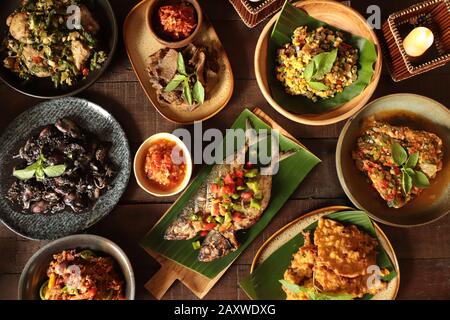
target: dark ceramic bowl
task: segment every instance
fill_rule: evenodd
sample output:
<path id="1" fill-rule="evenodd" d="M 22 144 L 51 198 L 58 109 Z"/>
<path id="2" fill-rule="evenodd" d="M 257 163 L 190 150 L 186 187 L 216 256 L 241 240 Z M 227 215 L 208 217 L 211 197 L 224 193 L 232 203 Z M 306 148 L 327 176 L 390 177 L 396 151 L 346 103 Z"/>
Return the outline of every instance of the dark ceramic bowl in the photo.
<path id="1" fill-rule="evenodd" d="M 14 73 L 4 67 L 3 64 L 4 53 L 0 51 L 0 79 L 12 88 L 19 92 L 32 97 L 47 99 L 58 98 L 75 95 L 86 89 L 99 79 L 99 78 L 109 66 L 112 60 L 117 46 L 118 38 L 118 28 L 115 16 L 112 8 L 108 0 L 89 0 L 84 3 L 89 8 L 100 25 L 99 40 L 100 48 L 106 52 L 108 57 L 100 69 L 91 72 L 86 79 L 80 79 L 75 85 L 56 88 L 50 78 L 41 78 L 33 77 L 27 81 L 20 78 Z M 2 1 L 0 8 L 0 43 L 2 43 L 8 31 L 6 24 L 6 19 L 19 5 L 20 0 L 12 0 L 8 1 Z"/>
<path id="2" fill-rule="evenodd" d="M 150 32 L 155 39 L 159 42 L 166 47 L 173 48 L 180 48 L 185 46 L 192 42 L 198 33 L 201 28 L 203 20 L 203 15 L 202 10 L 197 0 L 148 0 L 152 3 L 147 7 L 146 17 L 147 25 Z M 185 2 L 191 4 L 194 8 L 196 12 L 197 21 L 197 25 L 193 32 L 186 38 L 178 41 L 175 41 L 164 36 L 161 31 L 157 19 L 157 13 L 159 8 L 164 5 L 168 5 L 180 3 L 181 2 Z"/>
<path id="3" fill-rule="evenodd" d="M 346 194 L 355 206 L 367 212 L 372 218 L 385 224 L 401 227 L 409 227 L 423 225 L 437 220 L 450 212 L 450 110 L 441 104 L 429 98 L 413 94 L 392 94 L 372 101 L 347 122 L 341 131 L 336 150 L 336 165 L 339 181 Z M 442 170 L 438 172 L 436 178 L 430 181 L 431 185 L 418 196 L 403 207 L 398 209 L 388 207 L 386 203 L 379 195 L 377 191 L 370 186 L 366 178 L 356 167 L 351 153 L 355 147 L 358 136 L 362 133 L 362 125 L 367 117 L 375 117 L 375 119 L 384 121 L 394 125 L 407 126 L 413 129 L 423 130 L 435 133 L 442 139 L 444 156 Z"/>
<path id="4" fill-rule="evenodd" d="M 131 170 L 131 158 L 128 140 L 122 128 L 112 115 L 98 105 L 83 99 L 75 98 L 62 98 L 41 103 L 19 115 L 3 132 L 0 138 L 0 189 L 0 220 L 9 228 L 20 235 L 31 239 L 52 240 L 71 234 L 80 233 L 102 219 L 116 206 L 127 186 Z M 109 154 L 111 160 L 116 168 L 116 174 L 111 184 L 111 188 L 103 193 L 93 206 L 80 213 L 74 213 L 70 208 L 54 214 L 37 214 L 23 213 L 20 206 L 14 205 L 4 197 L 15 179 L 12 175 L 13 168 L 18 162 L 13 157 L 30 136 L 39 133 L 39 129 L 49 124 L 53 124 L 59 119 L 64 117 L 71 118 L 82 128 L 96 135 L 100 140 L 111 143 L 111 148 Z"/>
<path id="5" fill-rule="evenodd" d="M 118 245 L 105 238 L 93 235 L 83 234 L 85 235 L 74 235 L 59 239 L 44 246 L 31 257 L 23 269 L 19 282 L 18 293 L 18 299 L 23 300 L 40 300 L 40 296 L 39 291 L 42 284 L 48 279 L 46 272 L 53 257 L 53 255 L 69 249 L 89 249 L 99 254 L 112 257 L 117 267 L 118 274 L 122 276 L 125 286 L 124 296 L 129 300 L 133 300 L 135 296 L 135 280 L 132 266 L 126 255 Z"/>

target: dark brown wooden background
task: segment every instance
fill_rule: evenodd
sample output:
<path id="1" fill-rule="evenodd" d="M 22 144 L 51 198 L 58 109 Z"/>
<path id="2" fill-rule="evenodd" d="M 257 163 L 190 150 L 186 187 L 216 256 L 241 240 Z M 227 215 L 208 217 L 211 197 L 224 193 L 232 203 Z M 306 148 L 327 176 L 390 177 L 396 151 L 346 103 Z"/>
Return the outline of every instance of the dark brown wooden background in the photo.
<path id="1" fill-rule="evenodd" d="M 290 221 L 308 211 L 326 206 L 340 204 L 351 205 L 340 186 L 337 178 L 334 158 L 337 139 L 344 122 L 324 127 L 311 127 L 298 124 L 284 118 L 267 104 L 256 83 L 253 65 L 254 48 L 264 23 L 253 29 L 248 29 L 241 21 L 227 0 L 201 0 L 205 13 L 210 17 L 229 56 L 235 76 L 235 87 L 233 96 L 227 107 L 214 117 L 204 123 L 205 127 L 227 128 L 245 107 L 260 107 L 324 161 L 306 179 L 269 226 L 233 265 L 205 298 L 210 299 L 246 299 L 246 294 L 238 287 L 238 279 L 248 274 L 251 261 L 257 249 L 272 233 Z M 398 299 L 450 299 L 450 215 L 434 223 L 420 228 L 404 229 L 382 226 L 395 248 L 401 267 L 401 286 Z M 100 80 L 79 96 L 92 100 L 111 112 L 123 126 L 132 145 L 133 153 L 144 139 L 157 132 L 171 131 L 177 127 L 160 116 L 147 99 L 134 74 L 121 44 L 110 68 Z M 129 186 L 118 207 L 106 218 L 87 232 L 105 236 L 120 245 L 128 255 L 133 265 L 136 276 L 137 299 L 150 299 L 150 295 L 144 288 L 144 284 L 158 268 L 158 264 L 139 247 L 138 242 L 176 198 L 161 199 L 152 197 L 140 190 L 132 176 Z M 16 299 L 18 280 L 23 267 L 28 259 L 43 243 L 26 240 L 14 234 L 0 224 L 0 299 Z M 450 68 L 445 67 L 399 83 L 394 83 L 384 67 L 379 85 L 372 99 L 392 93 L 407 92 L 425 95 L 447 105 L 450 97 Z M 0 130 L 4 129 L 16 116 L 40 101 L 21 95 L 0 83 Z M 364 15 L 368 5 L 377 4 L 382 8 L 383 22 L 390 13 L 418 1 L 352 0 L 351 5 Z M 111 0 L 121 27 L 128 11 L 139 1 L 131 0 Z M 166 299 L 195 299 L 194 295 L 180 283 L 176 283 L 166 294 Z"/>

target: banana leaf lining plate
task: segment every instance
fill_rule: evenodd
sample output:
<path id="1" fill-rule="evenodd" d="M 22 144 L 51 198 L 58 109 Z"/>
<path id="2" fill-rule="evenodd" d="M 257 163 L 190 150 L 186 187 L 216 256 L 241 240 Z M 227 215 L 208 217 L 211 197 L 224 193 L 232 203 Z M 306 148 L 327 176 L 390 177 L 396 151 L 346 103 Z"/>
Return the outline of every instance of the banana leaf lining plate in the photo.
<path id="1" fill-rule="evenodd" d="M 351 213 L 362 214 L 361 212 L 349 207 L 341 206 L 333 206 L 316 210 L 306 214 L 292 221 L 273 234 L 258 250 L 253 260 L 250 270 L 250 275 L 239 282 L 240 286 L 251 299 L 258 300 L 284 300 L 286 296 L 282 289 L 278 280 L 283 279 L 283 275 L 290 263 L 293 255 L 303 244 L 303 236 L 299 235 L 304 229 L 310 228 L 321 216 L 328 216 L 332 219 L 339 221 L 339 215 Z M 373 222 L 371 222 L 384 253 L 379 253 L 377 264 L 386 264 L 391 271 L 391 277 L 387 289 L 372 297 L 367 296 L 362 299 L 387 300 L 393 300 L 397 295 L 400 284 L 400 271 L 399 266 L 395 252 L 387 237 L 378 225 Z M 271 275 L 267 277 L 268 270 Z M 344 222 L 348 217 L 340 222 Z"/>
<path id="2" fill-rule="evenodd" d="M 235 259 L 241 254 L 267 225 L 306 176 L 321 160 L 303 147 L 280 134 L 280 151 L 297 150 L 294 155 L 280 163 L 279 171 L 273 179 L 272 192 L 270 203 L 258 222 L 245 232 L 245 239 L 238 250 L 220 259 L 208 263 L 198 262 L 197 257 L 198 252 L 192 249 L 192 240 L 182 241 L 168 241 L 163 238 L 168 225 L 176 218 L 186 204 L 195 194 L 211 170 L 212 166 L 204 167 L 185 191 L 160 220 L 141 241 L 142 246 L 150 251 L 155 252 L 192 270 L 210 279 L 214 278 L 230 266 Z M 268 125 L 248 110 L 244 110 L 233 125 L 231 129 L 245 128 L 245 119 L 249 117 L 257 129 L 271 129 Z"/>

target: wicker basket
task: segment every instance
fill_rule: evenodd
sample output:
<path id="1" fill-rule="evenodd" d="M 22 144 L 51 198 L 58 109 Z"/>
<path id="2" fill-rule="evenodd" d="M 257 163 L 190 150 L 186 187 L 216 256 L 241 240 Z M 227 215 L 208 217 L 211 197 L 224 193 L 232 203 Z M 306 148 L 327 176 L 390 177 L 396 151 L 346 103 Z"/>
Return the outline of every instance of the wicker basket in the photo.
<path id="1" fill-rule="evenodd" d="M 267 18 L 274 13 L 283 6 L 285 0 L 262 0 L 258 2 L 253 2 L 249 0 L 229 0 L 243 21 L 248 27 L 252 28 Z"/>
<path id="2" fill-rule="evenodd" d="M 387 63 L 391 76 L 394 81 L 400 81 L 444 65 L 450 61 L 450 0 L 429 0 L 415 5 L 403 10 L 390 15 L 388 19 L 384 24 L 382 29 L 385 41 L 384 46 Z M 435 37 L 434 45 L 421 57 L 413 58 L 407 55 L 403 47 L 403 40 L 410 31 L 416 26 L 425 26 L 432 30 Z"/>

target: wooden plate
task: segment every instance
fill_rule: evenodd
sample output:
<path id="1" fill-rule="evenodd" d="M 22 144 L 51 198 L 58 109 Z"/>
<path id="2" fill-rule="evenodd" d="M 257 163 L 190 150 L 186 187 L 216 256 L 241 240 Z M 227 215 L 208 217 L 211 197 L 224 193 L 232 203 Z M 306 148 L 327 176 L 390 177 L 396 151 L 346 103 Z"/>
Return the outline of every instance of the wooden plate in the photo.
<path id="1" fill-rule="evenodd" d="M 257 82 L 264 96 L 271 106 L 283 115 L 293 121 L 304 124 L 311 125 L 329 125 L 346 119 L 355 113 L 365 105 L 375 91 L 381 74 L 382 62 L 382 55 L 380 46 L 376 35 L 367 24 L 365 18 L 356 11 L 336 1 L 320 0 L 306 0 L 294 3 L 295 6 L 304 10 L 311 16 L 317 19 L 325 22 L 335 27 L 353 34 L 367 38 L 375 44 L 377 51 L 378 58 L 374 68 L 374 75 L 372 81 L 361 94 L 341 106 L 330 111 L 319 114 L 305 114 L 301 115 L 292 113 L 286 110 L 273 99 L 271 95 L 267 77 L 268 72 L 267 67 L 267 53 L 270 36 L 274 25 L 280 14 L 275 15 L 267 24 L 261 33 L 255 51 L 254 63 Z"/>
<path id="2" fill-rule="evenodd" d="M 354 210 L 353 208 L 342 206 L 330 206 L 307 213 L 289 223 L 276 232 L 268 239 L 264 243 L 258 250 L 252 262 L 250 273 L 252 273 L 259 264 L 263 262 L 275 251 L 311 224 L 316 221 L 322 216 L 341 211 Z M 378 239 L 391 260 L 397 274 L 397 276 L 389 282 L 386 290 L 375 295 L 372 299 L 375 300 L 393 300 L 396 298 L 400 285 L 400 270 L 397 258 L 393 248 L 387 237 L 378 225 L 375 222 L 374 225 Z"/>
<path id="3" fill-rule="evenodd" d="M 385 96 L 371 102 L 350 119 L 342 129 L 337 145 L 336 154 L 336 167 L 340 183 L 346 194 L 355 206 L 367 212 L 372 218 L 385 224 L 400 227 L 409 227 L 421 225 L 435 221 L 443 217 L 450 212 L 450 111 L 443 105 L 431 99 L 419 95 L 403 93 Z M 356 167 L 351 153 L 354 148 L 364 120 L 372 116 L 380 120 L 397 125 L 403 125 L 410 126 L 415 129 L 430 131 L 436 134 L 442 139 L 444 152 L 443 168 L 431 182 L 430 188 L 425 189 L 418 197 L 399 209 L 389 208 L 379 195 L 369 184 L 366 178 Z"/>
<path id="4" fill-rule="evenodd" d="M 156 90 L 151 86 L 147 72 L 146 58 L 163 47 L 151 34 L 146 23 L 146 13 L 148 6 L 155 0 L 150 0 L 141 2 L 132 9 L 125 20 L 123 33 L 126 50 L 134 71 L 144 90 L 149 100 L 161 115 L 170 121 L 181 124 L 190 124 L 196 121 L 200 121 L 205 120 L 213 116 L 225 107 L 232 95 L 234 84 L 233 73 L 226 53 L 211 23 L 205 15 L 201 28 L 193 43 L 197 45 L 212 47 L 216 50 L 220 69 L 219 73 L 220 77 L 214 89 L 204 103 L 191 112 L 180 110 L 174 107 L 161 106 L 156 97 Z"/>

